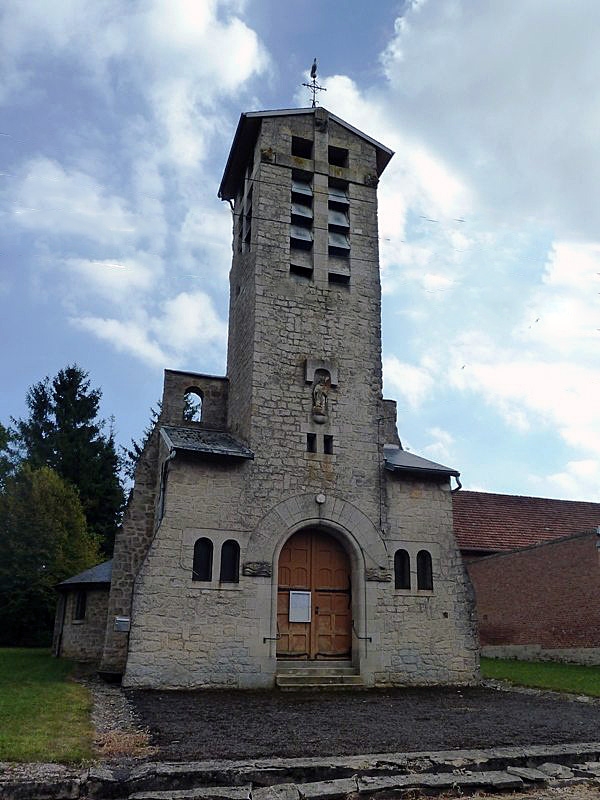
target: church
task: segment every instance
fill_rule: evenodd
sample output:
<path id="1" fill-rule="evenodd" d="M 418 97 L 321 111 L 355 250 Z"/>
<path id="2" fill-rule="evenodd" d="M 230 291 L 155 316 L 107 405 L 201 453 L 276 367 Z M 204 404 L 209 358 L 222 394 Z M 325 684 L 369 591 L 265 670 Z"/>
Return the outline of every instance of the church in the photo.
<path id="1" fill-rule="evenodd" d="M 160 417 L 138 463 L 131 499 L 116 543 L 99 651 L 101 673 L 122 675 L 124 686 L 142 688 L 258 688 L 331 685 L 366 686 L 470 684 L 478 678 L 478 652 L 472 592 L 453 533 L 452 494 L 459 472 L 403 450 L 396 428 L 396 403 L 382 396 L 381 301 L 378 247 L 377 185 L 393 151 L 321 107 L 242 113 L 218 193 L 233 209 L 233 237 L 226 377 L 166 369 Z M 68 642 L 71 616 L 65 588 L 59 639 Z"/>

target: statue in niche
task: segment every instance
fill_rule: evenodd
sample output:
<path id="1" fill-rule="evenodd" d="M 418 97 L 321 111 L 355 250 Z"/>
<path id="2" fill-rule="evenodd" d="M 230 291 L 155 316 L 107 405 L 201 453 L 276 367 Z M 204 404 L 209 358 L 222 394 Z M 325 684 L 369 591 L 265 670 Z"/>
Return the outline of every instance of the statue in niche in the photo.
<path id="1" fill-rule="evenodd" d="M 316 370 L 312 391 L 312 415 L 315 422 L 319 423 L 323 423 L 327 420 L 329 409 L 329 404 L 328 395 L 331 388 L 331 380 L 329 374 L 324 370 Z"/>

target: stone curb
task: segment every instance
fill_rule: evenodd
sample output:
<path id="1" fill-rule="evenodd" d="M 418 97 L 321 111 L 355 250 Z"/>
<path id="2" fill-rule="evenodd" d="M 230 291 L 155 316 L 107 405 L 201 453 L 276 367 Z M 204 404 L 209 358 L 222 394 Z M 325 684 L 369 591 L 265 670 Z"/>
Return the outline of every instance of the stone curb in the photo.
<path id="1" fill-rule="evenodd" d="M 0 764 L 0 800 L 155 800 L 170 798 L 184 800 L 335 800 L 351 795 L 364 798 L 379 795 L 398 796 L 410 789 L 422 789 L 430 793 L 451 789 L 470 791 L 483 788 L 494 791 L 544 785 L 565 785 L 572 782 L 590 782 L 600 785 L 600 742 L 548 746 L 504 747 L 485 749 L 373 754 L 343 757 L 318 758 L 262 759 L 242 761 L 164 762 L 149 762 L 133 766 L 108 762 L 83 770 L 52 764 Z"/>

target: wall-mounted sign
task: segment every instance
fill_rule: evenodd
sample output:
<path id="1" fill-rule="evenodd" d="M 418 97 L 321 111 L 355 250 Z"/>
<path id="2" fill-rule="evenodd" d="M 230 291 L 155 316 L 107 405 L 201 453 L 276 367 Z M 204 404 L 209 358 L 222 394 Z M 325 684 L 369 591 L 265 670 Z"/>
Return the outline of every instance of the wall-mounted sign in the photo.
<path id="1" fill-rule="evenodd" d="M 311 592 L 307 591 L 290 591 L 289 602 L 289 622 L 296 622 L 307 623 L 311 621 Z"/>

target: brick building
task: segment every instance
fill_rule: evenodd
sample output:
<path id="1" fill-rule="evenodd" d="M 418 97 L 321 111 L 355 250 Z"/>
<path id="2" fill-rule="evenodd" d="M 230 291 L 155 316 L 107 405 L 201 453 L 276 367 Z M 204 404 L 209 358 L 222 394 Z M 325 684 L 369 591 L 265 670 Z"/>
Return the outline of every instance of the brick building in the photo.
<path id="1" fill-rule="evenodd" d="M 218 194 L 233 207 L 233 232 L 227 376 L 210 376 L 194 372 L 166 370 L 161 415 L 138 464 L 133 492 L 121 532 L 116 539 L 101 670 L 123 674 L 124 685 L 140 687 L 265 687 L 315 679 L 369 685 L 469 683 L 477 679 L 478 653 L 469 583 L 453 534 L 451 482 L 457 471 L 403 451 L 396 430 L 396 403 L 382 399 L 380 306 L 376 185 L 393 152 L 321 107 L 242 114 Z"/>
<path id="2" fill-rule="evenodd" d="M 600 537 L 595 530 L 554 539 L 516 551 L 500 553 L 469 562 L 469 571 L 476 594 L 480 641 L 483 655 L 502 657 L 513 657 L 529 660 L 556 660 L 600 665 Z"/>

